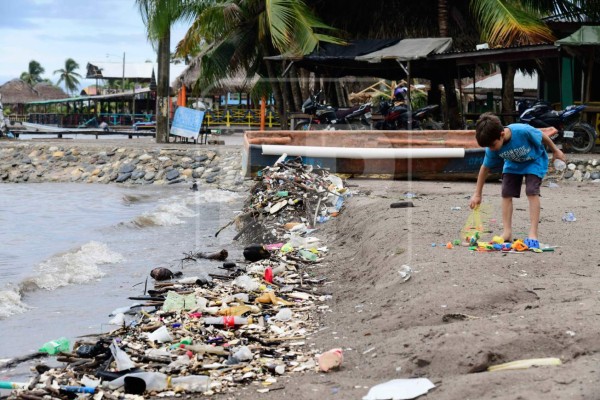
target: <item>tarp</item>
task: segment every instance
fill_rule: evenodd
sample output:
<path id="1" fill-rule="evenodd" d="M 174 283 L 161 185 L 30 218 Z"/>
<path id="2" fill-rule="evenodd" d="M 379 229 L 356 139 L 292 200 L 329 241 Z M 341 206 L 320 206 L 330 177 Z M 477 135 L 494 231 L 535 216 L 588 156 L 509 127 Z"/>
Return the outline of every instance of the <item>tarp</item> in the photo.
<path id="1" fill-rule="evenodd" d="M 371 53 L 358 56 L 354 59 L 358 61 L 366 61 L 370 63 L 379 63 L 385 60 L 408 61 L 426 58 L 429 54 L 434 53 L 438 54 L 450 50 L 452 46 L 452 38 L 416 38 L 414 39 L 403 39 L 396 44 Z"/>
<path id="2" fill-rule="evenodd" d="M 555 45 L 560 46 L 573 46 L 596 45 L 600 45 L 600 26 L 582 26 L 581 28 L 569 36 L 566 37 L 555 42 Z"/>
<path id="3" fill-rule="evenodd" d="M 442 78 L 439 74 L 455 72 L 446 68 L 440 68 L 439 64 L 427 63 L 426 58 L 429 54 L 442 52 L 451 48 L 452 39 L 446 38 L 396 39 L 377 40 L 373 39 L 354 41 L 345 46 L 330 44 L 323 44 L 319 49 L 304 57 L 298 57 L 283 55 L 264 58 L 273 61 L 294 61 L 296 65 L 332 78 L 347 76 L 365 76 L 396 80 L 406 76 L 403 68 L 399 65 L 398 61 L 417 60 L 411 70 L 411 76 L 431 79 L 433 77 Z"/>
<path id="4" fill-rule="evenodd" d="M 538 87 L 538 78 L 535 72 L 531 75 L 525 74 L 519 71 L 516 71 L 514 79 L 514 90 L 517 92 L 525 90 L 536 90 Z M 495 73 L 495 74 L 488 76 L 481 80 L 477 81 L 475 85 L 477 89 L 502 89 L 502 77 L 500 73 Z M 467 93 L 472 88 L 472 84 L 463 87 L 463 90 Z"/>

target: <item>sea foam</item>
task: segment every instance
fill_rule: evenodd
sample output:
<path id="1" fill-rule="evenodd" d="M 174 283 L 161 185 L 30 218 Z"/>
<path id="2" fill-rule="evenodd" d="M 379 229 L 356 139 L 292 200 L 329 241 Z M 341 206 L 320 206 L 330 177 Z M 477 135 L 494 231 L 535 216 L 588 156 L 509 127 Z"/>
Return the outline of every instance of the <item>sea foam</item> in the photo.
<path id="1" fill-rule="evenodd" d="M 38 287 L 44 289 L 51 290 L 71 284 L 82 284 L 100 278 L 105 275 L 98 266 L 105 264 L 121 262 L 123 258 L 119 253 L 111 251 L 106 244 L 92 241 L 85 244 L 75 251 L 61 254 L 53 257 L 45 261 L 38 266 L 36 270 L 36 276 L 32 277 L 30 281 Z"/>

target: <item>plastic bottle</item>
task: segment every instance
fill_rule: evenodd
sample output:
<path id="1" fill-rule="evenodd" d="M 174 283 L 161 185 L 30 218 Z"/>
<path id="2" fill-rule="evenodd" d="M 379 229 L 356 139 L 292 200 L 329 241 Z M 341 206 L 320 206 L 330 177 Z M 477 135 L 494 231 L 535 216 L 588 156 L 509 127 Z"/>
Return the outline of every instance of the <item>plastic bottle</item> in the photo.
<path id="1" fill-rule="evenodd" d="M 216 346 L 199 344 L 197 345 L 183 345 L 182 347 L 187 350 L 189 350 L 195 353 L 204 354 L 206 353 L 220 355 L 226 355 L 230 354 L 221 346 Z"/>
<path id="2" fill-rule="evenodd" d="M 563 221 L 566 222 L 575 222 L 576 220 L 576 218 L 573 212 L 567 212 L 562 218 Z"/>
<path id="3" fill-rule="evenodd" d="M 28 384 L 27 382 L 16 382 L 4 381 L 0 381 L 0 389 L 22 389 L 27 388 Z"/>
<path id="4" fill-rule="evenodd" d="M 116 389 L 124 385 L 126 377 L 134 377 L 138 378 L 143 379 L 146 385 L 146 391 L 161 391 L 167 389 L 167 375 L 159 372 L 136 372 L 134 373 L 130 373 L 108 382 L 103 383 L 103 386 L 108 388 L 112 390 Z"/>
<path id="5" fill-rule="evenodd" d="M 93 387 L 79 386 L 60 386 L 60 390 L 73 393 L 81 393 L 94 394 L 96 390 L 97 389 Z"/>
<path id="6" fill-rule="evenodd" d="M 204 375 L 190 375 L 186 376 L 174 377 L 171 380 L 171 385 L 173 389 L 182 389 L 188 392 L 205 392 L 209 390 L 210 380 L 208 376 Z"/>
<path id="7" fill-rule="evenodd" d="M 554 162 L 554 167 L 556 171 L 560 172 L 566 169 L 566 163 L 563 161 L 559 159 L 555 159 Z"/>
<path id="8" fill-rule="evenodd" d="M 63 352 L 69 352 L 70 348 L 70 343 L 68 339 L 64 337 L 45 343 L 38 351 L 41 352 L 46 353 L 50 355 L 54 355 Z"/>
<path id="9" fill-rule="evenodd" d="M 224 316 L 220 317 L 208 317 L 203 320 L 206 325 L 222 325 L 228 327 L 232 327 L 241 325 L 245 325 L 251 323 L 251 318 L 246 318 L 238 316 Z"/>

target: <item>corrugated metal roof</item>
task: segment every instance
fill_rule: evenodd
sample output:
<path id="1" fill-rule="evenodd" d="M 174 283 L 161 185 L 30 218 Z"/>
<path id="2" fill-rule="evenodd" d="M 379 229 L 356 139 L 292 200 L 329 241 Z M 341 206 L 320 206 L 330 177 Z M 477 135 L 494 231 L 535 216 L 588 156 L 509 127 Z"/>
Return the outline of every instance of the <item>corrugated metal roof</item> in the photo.
<path id="1" fill-rule="evenodd" d="M 98 76 L 99 79 L 122 79 L 124 75 L 124 79 L 151 79 L 153 69 L 157 75 L 158 68 L 158 64 L 154 63 L 125 63 L 125 69 L 123 74 L 123 63 L 113 62 L 95 62 L 91 61 L 88 63 L 98 68 L 102 76 Z M 180 64 L 170 64 L 170 75 L 171 77 L 180 75 L 186 67 L 186 65 Z"/>
<path id="2" fill-rule="evenodd" d="M 86 101 L 91 100 L 96 101 L 100 100 L 115 99 L 121 98 L 128 99 L 141 94 L 147 93 L 151 91 L 149 88 L 142 88 L 144 89 L 139 89 L 134 92 L 132 91 L 128 91 L 121 93 L 93 96 L 84 96 L 68 98 L 50 100 L 40 101 L 34 101 L 25 103 L 28 105 L 37 105 L 52 104 L 69 102 L 78 101 Z"/>

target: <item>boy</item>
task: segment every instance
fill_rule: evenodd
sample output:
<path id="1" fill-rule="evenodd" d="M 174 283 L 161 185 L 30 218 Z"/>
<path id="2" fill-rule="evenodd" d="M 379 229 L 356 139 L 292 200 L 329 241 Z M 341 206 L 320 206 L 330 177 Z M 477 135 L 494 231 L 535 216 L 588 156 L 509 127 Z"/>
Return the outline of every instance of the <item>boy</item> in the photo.
<path id="1" fill-rule="evenodd" d="M 553 153 L 553 159 L 559 159 L 566 162 L 566 158 L 549 137 L 557 132 L 555 128 L 542 128 L 544 132 L 525 124 L 512 124 L 507 127 L 503 127 L 498 117 L 491 113 L 483 113 L 476 124 L 476 138 L 479 145 L 486 148 L 485 157 L 479 172 L 475 192 L 471 198 L 469 206 L 473 209 L 481 203 L 483 186 L 491 168 L 497 166 L 504 159 L 502 182 L 502 209 L 503 231 L 502 237 L 505 241 L 512 242 L 512 230 L 513 198 L 519 198 L 523 179 L 525 176 L 526 186 L 525 192 L 529 201 L 530 227 L 529 234 L 524 243 L 532 248 L 539 248 L 538 235 L 538 227 L 540 212 L 540 188 L 542 180 L 548 170 L 548 157 L 544 145 L 551 149 Z"/>

